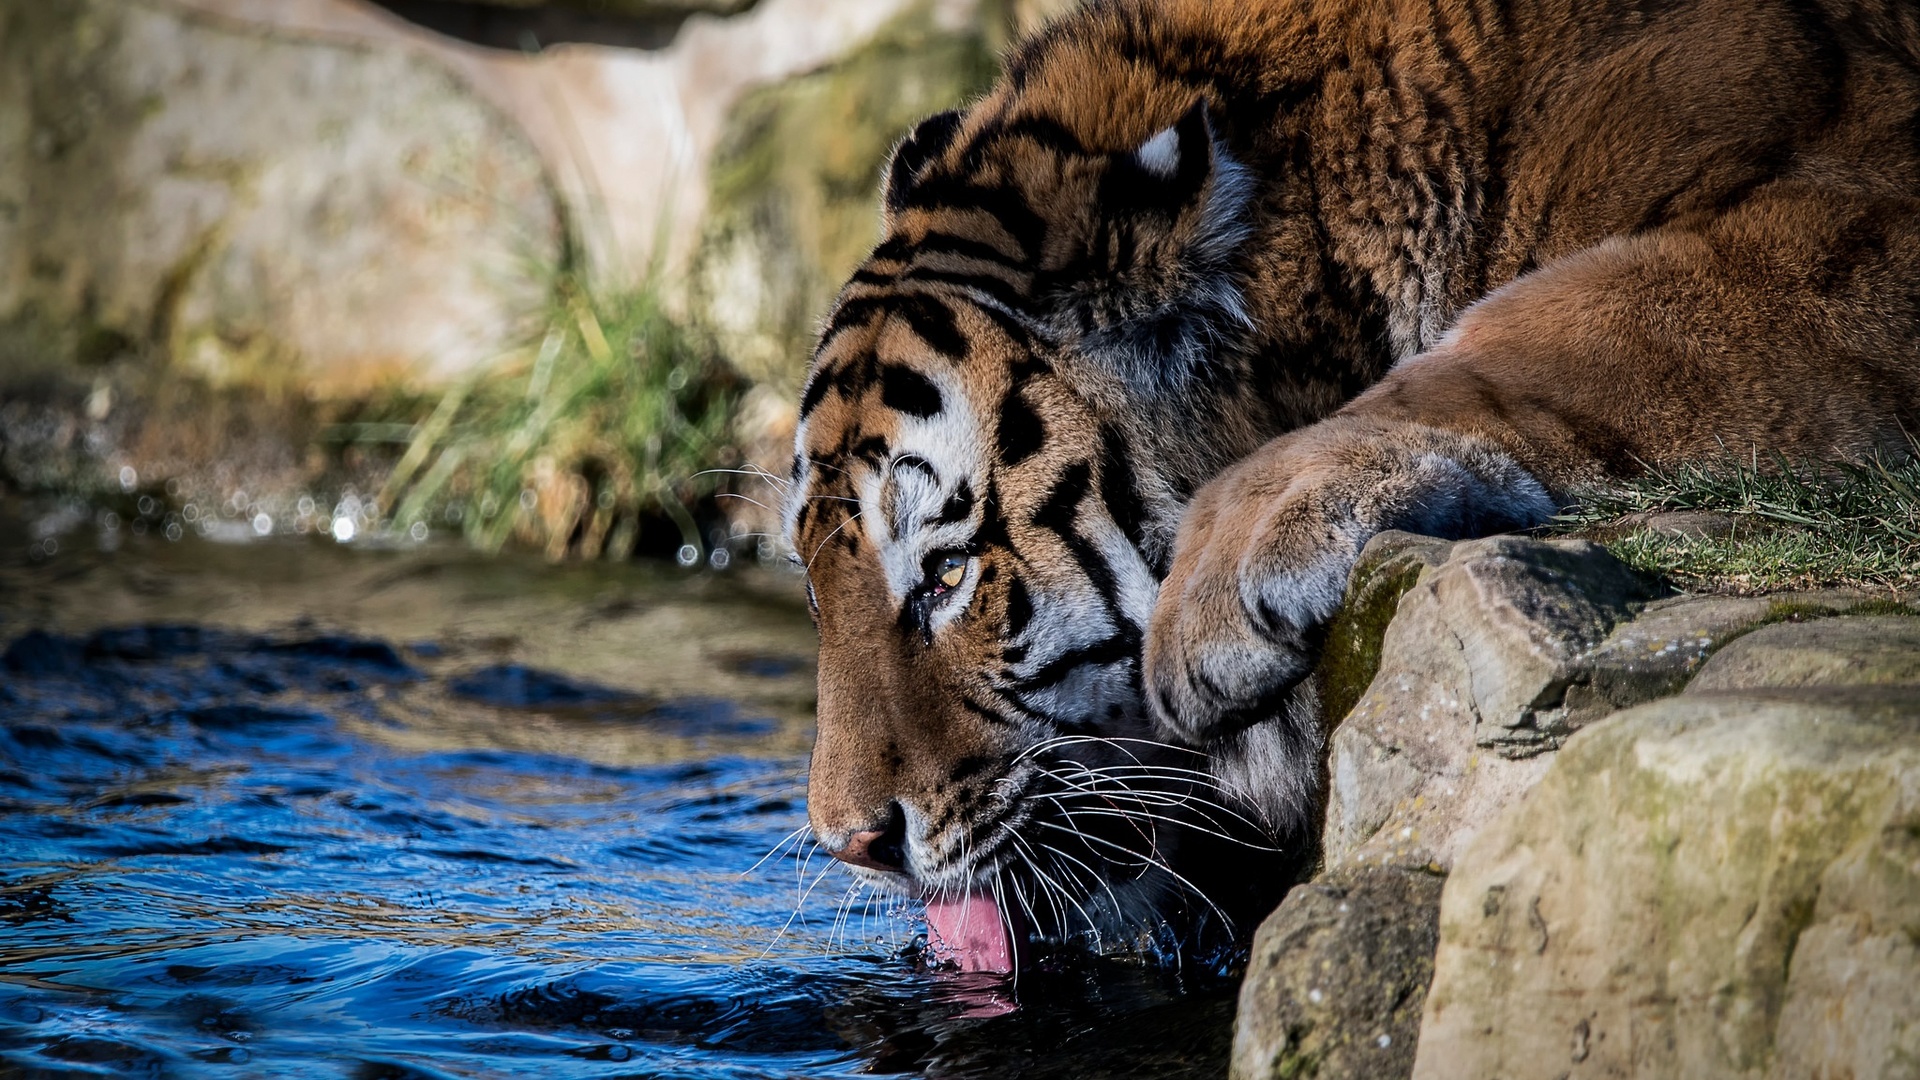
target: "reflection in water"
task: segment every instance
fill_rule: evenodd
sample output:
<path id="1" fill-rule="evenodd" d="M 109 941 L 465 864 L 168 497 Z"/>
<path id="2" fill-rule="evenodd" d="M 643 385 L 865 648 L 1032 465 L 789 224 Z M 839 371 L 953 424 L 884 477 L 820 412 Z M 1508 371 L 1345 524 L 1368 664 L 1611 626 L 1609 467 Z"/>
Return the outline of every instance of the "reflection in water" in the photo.
<path id="1" fill-rule="evenodd" d="M 846 879 L 800 841 L 812 673 L 810 632 L 788 581 L 474 561 L 455 551 L 372 552 L 281 541 L 229 549 L 155 539 L 99 554 L 70 539 L 53 561 L 0 563 L 0 568 L 0 1074 L 763 1077 L 909 1073 L 949 1076 L 1219 1075 L 1230 1021 L 1230 987 L 1182 988 L 1176 975 L 1113 962 L 1025 972 L 1019 981 L 929 973 L 915 963 L 916 923 L 882 902 L 838 903 Z M 26 549 L 0 521 L 0 553 Z"/>

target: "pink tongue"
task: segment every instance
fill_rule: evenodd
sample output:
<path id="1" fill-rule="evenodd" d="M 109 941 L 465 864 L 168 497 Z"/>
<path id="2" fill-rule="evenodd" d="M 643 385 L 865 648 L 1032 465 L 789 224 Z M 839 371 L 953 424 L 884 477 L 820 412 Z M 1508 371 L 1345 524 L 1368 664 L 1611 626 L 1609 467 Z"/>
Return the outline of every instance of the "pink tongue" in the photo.
<path id="1" fill-rule="evenodd" d="M 964 972 L 1010 973 L 1014 968 L 1015 947 L 993 897 L 977 894 L 966 894 L 948 899 L 928 899 L 927 904 L 929 948 L 936 960 L 954 962 Z"/>

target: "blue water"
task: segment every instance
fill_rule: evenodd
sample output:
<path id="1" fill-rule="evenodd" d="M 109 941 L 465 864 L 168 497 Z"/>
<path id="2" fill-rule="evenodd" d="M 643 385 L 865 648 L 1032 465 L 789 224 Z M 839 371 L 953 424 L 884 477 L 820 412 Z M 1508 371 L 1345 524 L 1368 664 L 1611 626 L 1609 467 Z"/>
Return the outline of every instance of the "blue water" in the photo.
<path id="1" fill-rule="evenodd" d="M 847 895 L 847 879 L 803 839 L 809 640 L 789 582 L 637 569 L 554 568 L 429 549 L 378 551 L 285 540 L 224 549 L 196 540 L 96 538 L 77 526 L 52 555 L 22 521 L 0 521 L 0 999 L 0 1075 L 736 1077 L 919 1074 L 938 1076 L 1215 1076 L 1223 1074 L 1233 988 L 1123 962 L 1086 962 L 1008 980 L 927 971 L 915 952 L 921 928 L 896 902 Z"/>

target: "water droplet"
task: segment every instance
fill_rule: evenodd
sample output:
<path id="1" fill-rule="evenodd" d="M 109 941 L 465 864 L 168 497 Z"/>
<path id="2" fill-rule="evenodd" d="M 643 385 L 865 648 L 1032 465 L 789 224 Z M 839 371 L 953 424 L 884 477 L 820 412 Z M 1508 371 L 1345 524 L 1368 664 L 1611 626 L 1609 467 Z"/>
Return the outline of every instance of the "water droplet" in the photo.
<path id="1" fill-rule="evenodd" d="M 178 522 L 169 522 L 165 528 L 165 536 L 170 541 L 179 541 L 185 533 L 182 524 Z"/>
<path id="2" fill-rule="evenodd" d="M 429 535 L 429 529 L 425 522 L 416 521 L 409 527 L 409 535 L 411 539 L 417 542 L 422 542 L 426 541 Z"/>
<path id="3" fill-rule="evenodd" d="M 274 524 L 272 517 L 265 512 L 259 512 L 252 520 L 252 526 L 255 533 L 260 536 L 268 536 L 273 532 Z"/>
<path id="4" fill-rule="evenodd" d="M 136 505 L 139 513 L 144 516 L 152 515 L 155 511 L 157 505 L 155 500 L 150 496 L 141 496 L 138 500 Z"/>
<path id="5" fill-rule="evenodd" d="M 58 553 L 59 547 L 58 542 L 55 538 L 49 537 L 43 541 L 43 547 L 47 555 L 51 556 Z"/>
<path id="6" fill-rule="evenodd" d="M 302 495 L 296 504 L 297 512 L 303 516 L 309 516 L 314 514 L 316 509 L 316 504 L 314 499 L 309 495 Z"/>
<path id="7" fill-rule="evenodd" d="M 531 488 L 523 488 L 519 495 L 519 504 L 524 511 L 531 511 L 535 509 L 538 501 L 537 493 Z"/>
<path id="8" fill-rule="evenodd" d="M 200 515 L 199 507 L 194 503 L 188 503 L 181 509 L 182 516 L 186 522 L 191 523 L 197 521 Z"/>
<path id="9" fill-rule="evenodd" d="M 693 544 L 684 544 L 677 550 L 676 561 L 683 567 L 693 567 L 698 563 L 700 555 L 698 547 Z"/>
<path id="10" fill-rule="evenodd" d="M 725 548 L 716 548 L 710 553 L 708 561 L 713 570 L 724 570 L 729 566 L 731 559 L 729 551 Z"/>
<path id="11" fill-rule="evenodd" d="M 121 487 L 124 492 L 131 492 L 137 485 L 137 471 L 132 466 L 122 466 L 119 471 L 118 478 Z"/>
<path id="12" fill-rule="evenodd" d="M 334 518 L 332 525 L 332 533 L 337 542 L 344 543 L 351 541 L 355 535 L 356 529 L 355 523 L 352 517 L 343 514 Z"/>

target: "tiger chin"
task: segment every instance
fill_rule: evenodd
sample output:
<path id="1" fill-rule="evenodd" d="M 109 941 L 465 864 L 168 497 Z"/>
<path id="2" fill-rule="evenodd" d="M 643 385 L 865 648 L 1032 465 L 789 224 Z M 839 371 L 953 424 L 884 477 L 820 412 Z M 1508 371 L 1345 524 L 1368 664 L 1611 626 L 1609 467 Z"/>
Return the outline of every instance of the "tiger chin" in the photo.
<path id="1" fill-rule="evenodd" d="M 1456 539 L 1542 524 L 1585 484 L 1729 454 L 1831 460 L 1904 452 L 1920 418 L 1920 21 L 1895 1 L 1685 0 L 1654 6 L 1515 1 L 1113 0 L 1070 14 L 1009 53 L 1001 81 L 975 105 L 926 120 L 898 146 L 882 178 L 882 240 L 834 302 L 804 386 L 784 524 L 820 631 L 819 728 L 810 771 L 809 819 L 822 845 L 873 887 L 928 897 L 931 927 L 964 967 L 1015 966 L 1030 938 L 1133 945 L 1172 917 L 1246 927 L 1313 857 L 1326 732 L 1307 675 L 1356 555 L 1371 535 L 1397 527 Z"/>

